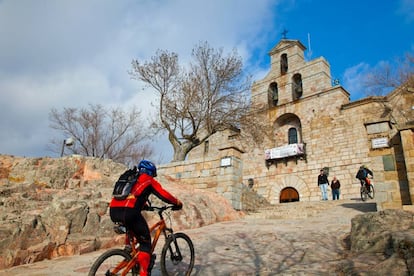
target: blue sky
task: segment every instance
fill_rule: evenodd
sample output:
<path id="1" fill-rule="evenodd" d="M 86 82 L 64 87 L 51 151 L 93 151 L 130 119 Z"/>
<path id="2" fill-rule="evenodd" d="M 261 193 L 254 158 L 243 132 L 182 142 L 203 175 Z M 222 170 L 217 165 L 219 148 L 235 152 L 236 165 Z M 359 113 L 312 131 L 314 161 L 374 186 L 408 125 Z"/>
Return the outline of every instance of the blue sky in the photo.
<path id="1" fill-rule="evenodd" d="M 414 53 L 414 0 L 379 1 L 369 0 L 362 1 L 260 0 L 124 0 L 120 1 L 110 0 L 0 0 L 0 140 L 0 153 L 31 157 L 59 155 L 46 149 L 50 138 L 65 139 L 49 128 L 48 114 L 52 108 L 75 107 L 86 107 L 89 103 L 128 108 L 134 104 L 146 114 L 151 114 L 150 103 L 156 99 L 153 91 L 142 89 L 142 84 L 130 79 L 127 73 L 130 68 L 132 59 L 148 60 L 158 48 L 177 52 L 184 63 L 188 62 L 192 47 L 201 41 L 208 41 L 211 46 L 229 51 L 235 48 L 242 57 L 248 73 L 258 79 L 265 75 L 270 67 L 268 53 L 279 41 L 283 30 L 288 30 L 287 38 L 300 40 L 308 48 L 310 36 L 310 50 L 304 54 L 311 59 L 322 56 L 330 63 L 332 79 L 338 79 L 354 100 L 364 97 L 361 82 L 366 74 L 383 62 L 391 62 L 409 52 Z M 158 160 L 168 162 L 172 155 L 172 149 L 164 135 L 154 141 Z"/>
<path id="2" fill-rule="evenodd" d="M 313 58 L 321 56 L 325 57 L 331 65 L 331 74 L 333 79 L 339 79 L 341 83 L 351 94 L 351 99 L 357 99 L 364 95 L 360 79 L 369 71 L 385 61 L 394 62 L 396 58 L 401 57 L 407 52 L 414 52 L 414 0 L 396 1 L 316 1 L 304 0 L 295 2 L 288 12 L 282 14 L 284 24 L 289 31 L 288 36 L 302 41 L 304 45 L 308 47 L 308 33 L 310 37 L 310 42 Z"/>

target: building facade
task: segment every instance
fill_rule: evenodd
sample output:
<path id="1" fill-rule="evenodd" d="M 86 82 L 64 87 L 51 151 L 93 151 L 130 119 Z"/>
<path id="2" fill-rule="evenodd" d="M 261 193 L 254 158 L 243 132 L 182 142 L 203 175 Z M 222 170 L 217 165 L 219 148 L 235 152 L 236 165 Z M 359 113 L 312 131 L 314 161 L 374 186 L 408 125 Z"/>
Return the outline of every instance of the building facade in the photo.
<path id="1" fill-rule="evenodd" d="M 248 204 L 242 195 L 246 187 L 256 192 L 258 196 L 273 204 L 295 201 L 320 201 L 321 193 L 317 184 L 317 179 L 320 169 L 324 169 L 328 174 L 329 181 L 335 175 L 341 182 L 341 198 L 350 199 L 359 198 L 359 183 L 355 176 L 358 169 L 362 164 L 374 171 L 375 199 L 380 209 L 409 207 L 414 200 L 414 145 L 413 124 L 414 94 L 412 85 L 404 85 L 385 96 L 374 96 L 351 102 L 349 93 L 336 81 L 331 79 L 330 64 L 322 57 L 307 61 L 304 54 L 306 47 L 298 40 L 282 39 L 270 52 L 270 70 L 264 78 L 253 83 L 251 92 L 252 104 L 261 111 L 254 114 L 267 124 L 266 129 L 270 134 L 262 145 L 254 145 L 243 140 L 237 131 L 227 131 L 214 135 L 204 144 L 192 150 L 186 161 L 163 165 L 162 169 L 165 174 L 185 181 L 199 188 L 211 189 L 227 197 L 236 209 L 243 209 L 243 205 Z"/>

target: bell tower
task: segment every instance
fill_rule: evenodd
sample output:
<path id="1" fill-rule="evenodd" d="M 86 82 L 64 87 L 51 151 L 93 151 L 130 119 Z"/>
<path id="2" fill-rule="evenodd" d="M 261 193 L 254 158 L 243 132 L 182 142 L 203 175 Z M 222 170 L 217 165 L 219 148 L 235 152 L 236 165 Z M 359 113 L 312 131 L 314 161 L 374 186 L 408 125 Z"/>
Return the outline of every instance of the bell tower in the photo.
<path id="1" fill-rule="evenodd" d="M 294 102 L 332 88 L 330 70 L 330 66 L 326 60 L 322 57 L 309 61 L 305 61 L 304 52 L 306 48 L 299 40 L 282 39 L 269 53 L 271 61 L 271 67 L 269 73 L 261 80 L 254 83 L 252 89 L 252 100 L 256 103 L 264 107 L 273 108 L 290 102 Z"/>

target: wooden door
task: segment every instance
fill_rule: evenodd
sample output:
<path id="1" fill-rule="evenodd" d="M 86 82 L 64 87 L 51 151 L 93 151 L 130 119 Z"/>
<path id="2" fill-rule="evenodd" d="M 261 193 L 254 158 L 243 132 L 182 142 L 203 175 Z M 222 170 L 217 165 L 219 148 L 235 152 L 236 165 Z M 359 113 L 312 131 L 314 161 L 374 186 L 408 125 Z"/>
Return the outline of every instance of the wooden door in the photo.
<path id="1" fill-rule="evenodd" d="M 282 190 L 280 194 L 280 203 L 284 203 L 289 202 L 299 201 L 299 194 L 296 189 L 295 189 L 291 187 L 287 187 Z"/>

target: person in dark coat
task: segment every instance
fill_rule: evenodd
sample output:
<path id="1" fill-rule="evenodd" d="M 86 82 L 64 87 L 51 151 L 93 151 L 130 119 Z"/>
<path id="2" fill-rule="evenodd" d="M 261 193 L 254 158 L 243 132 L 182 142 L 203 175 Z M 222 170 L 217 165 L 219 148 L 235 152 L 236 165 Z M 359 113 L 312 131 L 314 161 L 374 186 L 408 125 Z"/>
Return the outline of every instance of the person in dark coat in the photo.
<path id="1" fill-rule="evenodd" d="M 325 173 L 323 169 L 322 170 L 321 168 L 320 173 L 318 176 L 318 185 L 321 191 L 322 196 L 322 200 L 328 200 L 327 193 L 327 189 L 329 185 L 329 181 L 326 174 Z"/>
<path id="2" fill-rule="evenodd" d="M 332 196 L 333 200 L 339 200 L 340 192 L 340 181 L 336 178 L 338 177 L 334 176 L 332 181 L 331 184 Z"/>

